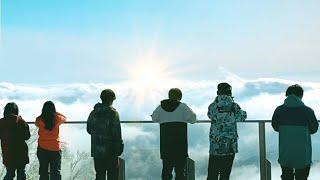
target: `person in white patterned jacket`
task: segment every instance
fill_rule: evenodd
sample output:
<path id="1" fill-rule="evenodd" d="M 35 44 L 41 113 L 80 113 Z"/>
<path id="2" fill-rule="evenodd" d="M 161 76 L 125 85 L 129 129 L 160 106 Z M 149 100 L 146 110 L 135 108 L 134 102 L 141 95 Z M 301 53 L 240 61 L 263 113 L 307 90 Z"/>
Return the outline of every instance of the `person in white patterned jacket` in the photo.
<path id="1" fill-rule="evenodd" d="M 245 120 L 247 116 L 246 112 L 242 110 L 238 104 L 234 102 L 232 95 L 232 87 L 227 83 L 220 83 L 218 86 L 217 96 L 212 104 L 208 108 L 208 114 L 207 114 L 211 121 L 211 125 L 209 137 L 210 141 L 210 154 L 208 168 L 208 173 L 207 180 L 228 180 L 232 169 L 233 162 L 235 155 L 238 151 L 238 143 L 237 122 Z"/>

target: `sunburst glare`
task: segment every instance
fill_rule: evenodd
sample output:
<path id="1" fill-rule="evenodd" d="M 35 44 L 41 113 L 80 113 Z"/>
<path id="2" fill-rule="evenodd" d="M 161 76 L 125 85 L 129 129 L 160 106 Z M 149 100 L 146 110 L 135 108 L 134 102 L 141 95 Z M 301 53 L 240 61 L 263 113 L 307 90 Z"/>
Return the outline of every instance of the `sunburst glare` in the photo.
<path id="1" fill-rule="evenodd" d="M 163 58 L 156 57 L 152 52 L 144 57 L 140 57 L 131 64 L 126 67 L 128 74 L 128 82 L 134 94 L 135 100 L 135 106 L 138 108 L 148 100 L 149 101 L 155 102 L 162 98 L 161 96 L 162 92 L 168 89 L 172 84 L 173 86 L 177 74 L 169 69 L 172 67 L 167 59 Z"/>

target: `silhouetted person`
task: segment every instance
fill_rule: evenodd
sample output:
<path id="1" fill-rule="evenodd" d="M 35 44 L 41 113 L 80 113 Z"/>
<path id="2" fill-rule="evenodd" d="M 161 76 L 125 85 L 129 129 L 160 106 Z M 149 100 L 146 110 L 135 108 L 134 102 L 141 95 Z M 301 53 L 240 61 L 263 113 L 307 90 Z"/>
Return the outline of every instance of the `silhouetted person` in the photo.
<path id="1" fill-rule="evenodd" d="M 87 131 L 91 136 L 91 154 L 94 159 L 94 166 L 96 173 L 96 180 L 106 180 L 106 170 L 108 180 L 117 180 L 119 176 L 119 163 L 118 156 L 122 155 L 123 149 L 123 145 L 119 115 L 115 108 L 112 107 L 113 102 L 116 98 L 115 94 L 111 89 L 107 89 L 102 91 L 100 97 L 103 103 L 98 103 L 94 106 L 94 110 L 90 114 L 88 118 L 87 125 Z"/>
<path id="2" fill-rule="evenodd" d="M 246 112 L 242 110 L 238 104 L 234 102 L 232 95 L 232 87 L 227 83 L 220 83 L 218 86 L 217 96 L 212 104 L 208 108 L 208 116 L 211 120 L 211 125 L 209 137 L 210 141 L 210 153 L 208 168 L 208 175 L 207 180 L 229 180 L 235 155 L 238 151 L 238 143 L 237 122 L 245 120 L 247 116 Z"/>
<path id="3" fill-rule="evenodd" d="M 171 180 L 173 176 L 172 175 L 173 168 L 175 170 L 176 180 L 186 180 L 186 162 L 188 155 L 187 123 L 196 123 L 196 116 L 194 112 L 184 103 L 180 102 L 182 98 L 182 93 L 178 88 L 174 88 L 169 90 L 169 99 L 161 101 L 161 105 L 156 108 L 152 115 L 152 120 L 155 122 L 160 123 L 160 150 L 161 158 L 163 162 L 162 177 L 163 180 Z"/>
<path id="4" fill-rule="evenodd" d="M 61 172 L 60 174 L 61 168 L 61 144 L 59 136 L 59 128 L 61 124 L 65 123 L 67 117 L 57 112 L 54 103 L 50 101 L 46 101 L 43 106 L 41 115 L 38 117 L 36 119 L 35 125 L 39 128 L 38 133 L 39 136 L 38 141 L 37 157 L 38 157 L 40 167 L 39 168 L 40 180 L 61 180 Z M 47 171 L 50 167 L 50 173 Z"/>
<path id="5" fill-rule="evenodd" d="M 23 120 L 21 116 L 19 116 L 19 111 L 18 106 L 14 103 L 9 103 L 5 106 L 4 113 L 4 117 L 0 121 L 0 134 L 1 144 L 3 163 L 6 168 L 7 172 L 3 180 L 13 180 L 15 176 L 15 172 L 17 171 L 17 180 L 26 180 L 25 167 L 29 162 L 28 151 L 28 147 L 25 141 L 30 138 L 30 133 L 28 124 Z"/>
<path id="6" fill-rule="evenodd" d="M 286 98 L 283 105 L 277 107 L 273 115 L 272 120 L 272 125 L 275 131 L 279 132 L 279 157 L 278 161 L 281 166 L 282 170 L 281 178 L 284 180 L 307 180 L 309 173 L 312 159 L 311 135 L 317 132 L 319 126 L 313 110 L 305 105 L 302 101 L 303 94 L 304 92 L 301 86 L 296 84 L 289 87 L 286 92 Z"/>

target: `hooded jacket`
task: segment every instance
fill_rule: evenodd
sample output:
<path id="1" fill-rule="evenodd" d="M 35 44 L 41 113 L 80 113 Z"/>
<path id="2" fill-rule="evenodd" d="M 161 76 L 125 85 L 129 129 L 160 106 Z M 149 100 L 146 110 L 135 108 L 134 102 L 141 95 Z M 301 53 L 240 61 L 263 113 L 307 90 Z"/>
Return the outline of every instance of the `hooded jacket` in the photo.
<path id="1" fill-rule="evenodd" d="M 24 166 L 29 163 L 28 148 L 28 147 L 25 141 L 29 139 L 30 137 L 30 133 L 28 124 L 23 120 L 21 116 L 11 115 L 9 117 L 0 119 L 0 134 L 2 153 L 3 160 L 3 164 L 8 168 L 15 168 Z"/>
<path id="2" fill-rule="evenodd" d="M 155 122 L 160 123 L 160 151 L 161 159 L 183 159 L 188 157 L 188 152 L 187 123 L 196 123 L 196 115 L 186 104 L 179 101 L 168 99 L 161 101 L 161 105 L 156 108 L 152 115 L 152 120 Z"/>
<path id="3" fill-rule="evenodd" d="M 238 144 L 237 122 L 245 120 L 247 116 L 246 112 L 242 110 L 238 104 L 234 102 L 231 96 L 223 95 L 218 95 L 215 100 L 208 108 L 208 116 L 211 120 L 211 124 L 209 136 L 210 142 L 210 155 L 230 155 L 234 154 L 238 152 Z"/>
<path id="4" fill-rule="evenodd" d="M 91 153 L 92 157 L 97 158 L 103 158 L 111 156 L 116 156 L 114 149 L 116 144 L 122 144 L 122 139 L 120 121 L 118 112 L 111 106 L 100 103 L 98 103 L 94 106 L 94 110 L 90 114 L 87 121 L 87 131 L 91 136 Z"/>
<path id="5" fill-rule="evenodd" d="M 311 135 L 317 132 L 319 126 L 313 110 L 305 105 L 298 96 L 290 95 L 285 99 L 284 104 L 276 108 L 272 118 L 272 125 L 275 131 L 279 132 L 279 157 L 278 161 L 282 166 L 292 168 L 302 169 L 306 167 L 311 165 L 312 161 Z"/>

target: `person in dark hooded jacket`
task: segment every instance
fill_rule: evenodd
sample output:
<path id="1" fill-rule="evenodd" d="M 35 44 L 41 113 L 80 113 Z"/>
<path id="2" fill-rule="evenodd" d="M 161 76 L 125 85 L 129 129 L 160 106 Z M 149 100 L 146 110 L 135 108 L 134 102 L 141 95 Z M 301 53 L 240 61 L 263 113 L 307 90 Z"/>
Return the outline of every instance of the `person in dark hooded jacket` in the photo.
<path id="1" fill-rule="evenodd" d="M 319 125 L 316 118 L 314 111 L 309 107 L 304 104 L 302 100 L 303 94 L 303 89 L 300 85 L 296 84 L 289 87 L 286 92 L 286 99 L 284 100 L 284 104 L 276 108 L 272 118 L 272 125 L 275 131 L 279 133 L 279 157 L 278 161 L 281 166 L 282 170 L 281 178 L 284 180 L 307 180 L 309 175 L 310 168 L 312 163 L 312 148 L 311 135 L 316 133 L 318 129 Z"/>
<path id="2" fill-rule="evenodd" d="M 17 180 L 26 180 L 25 167 L 29 162 L 28 147 L 25 141 L 30 138 L 30 133 L 28 124 L 23 120 L 21 116 L 19 116 L 19 111 L 18 106 L 14 103 L 9 103 L 5 106 L 4 113 L 4 117 L 0 121 L 0 135 L 2 152 L 3 162 L 6 168 L 7 172 L 3 180 L 13 180 L 15 176 L 15 171 L 17 171 Z"/>
<path id="3" fill-rule="evenodd" d="M 173 176 L 172 175 L 173 168 L 175 170 L 176 180 L 186 180 L 186 174 L 185 170 L 186 164 L 186 160 L 188 156 L 188 148 L 187 127 L 187 123 L 192 123 L 192 124 L 196 122 L 196 115 L 185 103 L 179 102 L 182 98 L 182 94 L 181 90 L 177 88 L 174 88 L 169 90 L 169 99 L 163 100 L 159 106 L 155 109 L 152 115 L 152 120 L 155 122 L 160 123 L 160 154 L 163 161 L 162 178 L 164 180 L 171 180 Z"/>
<path id="4" fill-rule="evenodd" d="M 94 106 L 94 110 L 90 114 L 87 121 L 87 131 L 91 136 L 91 155 L 94 159 L 94 166 L 96 173 L 96 180 L 106 180 L 106 170 L 108 180 L 117 180 L 119 175 L 119 165 L 118 156 L 122 155 L 123 147 L 123 142 L 121 132 L 121 128 L 120 124 L 119 115 L 115 108 L 112 107 L 113 102 L 116 98 L 115 93 L 111 89 L 107 89 L 102 91 L 100 97 L 103 103 L 98 103 Z"/>

